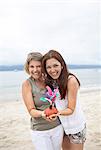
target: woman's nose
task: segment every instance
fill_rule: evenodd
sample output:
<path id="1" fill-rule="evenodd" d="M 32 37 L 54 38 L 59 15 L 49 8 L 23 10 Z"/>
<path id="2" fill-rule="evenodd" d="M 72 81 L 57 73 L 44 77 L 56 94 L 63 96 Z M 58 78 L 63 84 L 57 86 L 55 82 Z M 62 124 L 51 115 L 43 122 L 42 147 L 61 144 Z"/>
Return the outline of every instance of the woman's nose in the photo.
<path id="1" fill-rule="evenodd" d="M 34 67 L 34 72 L 37 71 L 37 67 Z"/>
<path id="2" fill-rule="evenodd" d="M 52 73 L 56 71 L 55 70 L 52 66 L 51 71 Z"/>

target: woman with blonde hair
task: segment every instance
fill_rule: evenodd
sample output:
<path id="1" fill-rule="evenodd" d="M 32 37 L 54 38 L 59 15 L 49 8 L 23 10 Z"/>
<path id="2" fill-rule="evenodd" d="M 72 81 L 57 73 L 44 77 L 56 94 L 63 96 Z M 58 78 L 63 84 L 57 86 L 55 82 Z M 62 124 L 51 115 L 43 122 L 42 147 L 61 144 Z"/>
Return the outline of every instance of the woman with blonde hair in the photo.
<path id="1" fill-rule="evenodd" d="M 49 103 L 48 101 L 46 102 L 40 100 L 40 98 L 45 96 L 46 88 L 44 81 L 44 77 L 43 77 L 41 68 L 42 54 L 37 52 L 33 52 L 28 54 L 27 59 L 25 65 L 25 69 L 28 74 L 29 74 L 29 78 L 25 81 L 24 82 L 22 86 L 22 94 L 24 102 L 31 117 L 30 121 L 31 123 L 31 129 L 32 141 L 36 150 L 41 150 L 39 149 L 46 150 L 61 150 L 61 148 L 63 137 L 63 130 L 62 126 L 58 117 L 56 117 L 56 119 L 49 121 L 51 120 L 47 118 L 44 112 L 45 109 L 49 107 Z"/>

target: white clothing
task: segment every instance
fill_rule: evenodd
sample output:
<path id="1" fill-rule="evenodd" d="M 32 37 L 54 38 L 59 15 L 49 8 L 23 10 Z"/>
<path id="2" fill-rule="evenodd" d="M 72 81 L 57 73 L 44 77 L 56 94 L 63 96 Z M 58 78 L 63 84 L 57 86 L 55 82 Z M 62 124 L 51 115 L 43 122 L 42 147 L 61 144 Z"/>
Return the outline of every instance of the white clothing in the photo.
<path id="1" fill-rule="evenodd" d="M 41 131 L 37 131 L 31 130 L 32 137 L 32 141 L 34 145 L 35 150 L 61 150 L 63 138 L 63 135 L 64 133 L 62 125 L 60 125 L 52 129 Z"/>
<path id="2" fill-rule="evenodd" d="M 81 131 L 85 128 L 85 123 L 86 123 L 84 115 L 80 105 L 79 98 L 79 93 L 78 91 L 77 97 L 75 109 L 73 113 L 73 114 L 66 116 L 60 115 L 59 117 L 64 129 L 66 134 L 68 135 L 69 134 L 73 134 L 77 133 Z M 56 108 L 59 110 L 63 110 L 67 108 L 68 104 L 67 96 L 65 99 L 60 100 L 59 96 L 55 101 Z"/>

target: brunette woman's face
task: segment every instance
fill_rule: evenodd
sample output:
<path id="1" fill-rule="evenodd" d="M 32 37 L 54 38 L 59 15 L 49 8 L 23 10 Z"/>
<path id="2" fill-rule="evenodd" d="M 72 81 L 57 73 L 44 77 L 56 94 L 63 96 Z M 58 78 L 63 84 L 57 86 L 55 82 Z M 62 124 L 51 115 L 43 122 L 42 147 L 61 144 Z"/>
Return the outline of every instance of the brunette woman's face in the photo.
<path id="1" fill-rule="evenodd" d="M 58 60 L 54 58 L 51 58 L 47 60 L 46 63 L 46 67 L 47 73 L 52 77 L 50 78 L 57 79 L 58 79 L 61 73 L 62 69 L 63 68 L 61 64 Z"/>
<path id="2" fill-rule="evenodd" d="M 36 80 L 40 79 L 40 78 L 42 75 L 41 66 L 41 62 L 39 61 L 31 60 L 29 64 L 29 74 Z"/>

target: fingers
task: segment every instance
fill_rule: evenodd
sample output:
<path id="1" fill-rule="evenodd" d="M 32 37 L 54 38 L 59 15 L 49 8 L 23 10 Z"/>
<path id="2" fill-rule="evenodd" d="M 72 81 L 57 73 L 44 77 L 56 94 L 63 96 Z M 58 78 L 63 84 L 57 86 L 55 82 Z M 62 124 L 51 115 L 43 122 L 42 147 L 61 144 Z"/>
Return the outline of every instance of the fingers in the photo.
<path id="1" fill-rule="evenodd" d="M 49 119 L 54 121 L 55 120 L 57 119 L 57 114 L 53 114 L 48 117 Z"/>
<path id="2" fill-rule="evenodd" d="M 60 115 L 57 113 L 58 114 L 53 114 L 49 116 L 45 116 L 47 115 L 43 112 L 45 111 L 42 111 L 42 116 L 41 114 L 42 118 L 43 118 L 48 121 L 50 122 L 56 120 L 58 118 L 56 117 Z"/>
<path id="3" fill-rule="evenodd" d="M 48 121 L 51 122 L 52 120 L 48 117 L 46 115 L 43 110 L 41 115 L 42 117 L 43 118 Z"/>

